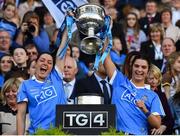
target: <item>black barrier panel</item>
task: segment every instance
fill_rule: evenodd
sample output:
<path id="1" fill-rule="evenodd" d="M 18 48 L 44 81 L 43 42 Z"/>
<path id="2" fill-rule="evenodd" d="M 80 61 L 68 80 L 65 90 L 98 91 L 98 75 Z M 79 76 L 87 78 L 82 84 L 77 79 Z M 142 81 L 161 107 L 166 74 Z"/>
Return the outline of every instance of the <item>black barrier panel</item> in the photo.
<path id="1" fill-rule="evenodd" d="M 66 131 L 67 131 L 71 134 L 78 135 L 97 135 L 102 133 L 100 132 L 109 131 L 107 130 L 111 127 L 115 127 L 115 105 L 57 105 L 56 108 L 56 127 L 60 127 L 58 126 L 61 125 L 63 130 Z"/>

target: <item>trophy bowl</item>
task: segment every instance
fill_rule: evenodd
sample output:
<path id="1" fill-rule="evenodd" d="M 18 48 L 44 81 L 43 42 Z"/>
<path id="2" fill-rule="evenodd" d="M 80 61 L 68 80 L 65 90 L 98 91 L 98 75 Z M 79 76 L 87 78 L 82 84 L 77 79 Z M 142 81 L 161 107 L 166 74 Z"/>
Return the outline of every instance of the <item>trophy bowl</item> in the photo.
<path id="1" fill-rule="evenodd" d="M 102 42 L 101 39 L 94 35 L 96 34 L 101 30 L 104 25 L 105 11 L 102 7 L 94 4 L 85 4 L 76 9 L 75 13 L 75 17 L 78 21 L 76 23 L 78 30 L 83 34 L 88 36 L 84 38 L 81 43 L 80 46 L 81 51 L 87 54 L 96 54 L 99 49 L 99 46 L 101 43 Z"/>

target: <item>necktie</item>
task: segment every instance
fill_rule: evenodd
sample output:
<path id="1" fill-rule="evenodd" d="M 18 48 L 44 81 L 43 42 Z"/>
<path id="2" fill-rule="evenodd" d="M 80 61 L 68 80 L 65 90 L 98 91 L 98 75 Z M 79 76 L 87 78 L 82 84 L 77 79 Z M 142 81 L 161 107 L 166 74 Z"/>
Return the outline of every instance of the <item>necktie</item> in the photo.
<path id="1" fill-rule="evenodd" d="M 65 85 L 64 83 L 64 88 L 66 97 L 68 100 L 69 96 L 69 88 L 68 87 L 72 86 L 68 83 L 66 83 Z"/>
<path id="2" fill-rule="evenodd" d="M 163 63 L 162 70 L 162 74 L 166 73 L 166 68 L 167 68 L 166 64 L 167 66 L 167 61 Z"/>
<path id="3" fill-rule="evenodd" d="M 148 22 L 151 23 L 153 18 L 150 16 L 148 18 Z"/>
<path id="4" fill-rule="evenodd" d="M 109 96 L 108 89 L 106 85 L 106 81 L 104 80 L 99 81 L 101 82 L 103 86 L 104 98 L 104 104 L 109 104 L 109 99 L 110 101 Z"/>

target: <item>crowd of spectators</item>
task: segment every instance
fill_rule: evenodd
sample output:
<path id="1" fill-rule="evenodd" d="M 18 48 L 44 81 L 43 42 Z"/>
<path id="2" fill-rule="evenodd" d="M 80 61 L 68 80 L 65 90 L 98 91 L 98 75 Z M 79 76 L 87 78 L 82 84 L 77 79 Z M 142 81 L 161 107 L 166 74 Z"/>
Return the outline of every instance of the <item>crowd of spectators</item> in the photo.
<path id="1" fill-rule="evenodd" d="M 150 59 L 149 72 L 144 80 L 145 82 L 144 86 L 150 89 L 157 94 L 161 102 L 155 97 L 157 102 L 161 103 L 166 115 L 162 118 L 161 123 L 158 128 L 154 125 L 148 128 L 148 134 L 164 134 L 168 135 L 175 134 L 180 134 L 180 80 L 180 0 L 88 0 L 89 3 L 97 4 L 104 7 L 106 14 L 112 17 L 112 26 L 113 46 L 109 54 L 115 67 L 107 67 L 108 63 L 100 64 L 99 68 L 96 72 L 93 68 L 93 64 L 95 60 L 95 55 L 88 55 L 84 53 L 79 49 L 79 45 L 84 36 L 77 30 L 73 32 L 72 37 L 67 50 L 65 62 L 58 61 L 59 45 L 56 45 L 56 38 L 58 34 L 58 29 L 54 20 L 50 13 L 40 0 L 19 0 L 19 4 L 14 0 L 0 0 L 0 83 L 1 93 L 0 116 L 0 134 L 23 134 L 28 133 L 33 134 L 39 125 L 47 129 L 50 124 L 48 119 L 49 113 L 43 116 L 43 111 L 45 112 L 49 107 L 58 103 L 62 104 L 66 103 L 64 99 L 67 95 L 64 91 L 66 87 L 65 83 L 71 83 L 71 92 L 68 94 L 68 104 L 73 104 L 75 98 L 74 90 L 79 91 L 90 90 L 88 93 L 95 89 L 100 90 L 99 93 L 103 96 L 101 90 L 103 86 L 100 80 L 106 80 L 109 92 L 109 97 L 106 104 L 110 104 L 111 98 L 118 92 L 113 86 L 120 78 L 124 79 L 124 74 L 127 78 L 127 83 L 131 81 L 137 73 L 133 73 L 134 67 L 136 60 L 146 60 L 141 56 L 146 56 Z M 47 87 L 53 87 L 55 95 L 61 97 L 61 100 L 53 98 L 52 104 L 45 105 L 45 110 L 41 104 L 38 108 L 34 108 L 33 102 L 36 98 L 27 92 L 37 86 L 41 87 L 43 83 Z M 145 134 L 129 130 L 123 127 L 124 133 L 126 130 L 131 134 Z M 123 77 L 118 71 L 113 75 L 114 69 L 115 68 L 123 73 Z M 41 114 L 36 117 L 36 113 L 43 109 Z M 122 126 L 118 125 L 116 130 L 120 131 Z M 19 111 L 17 118 L 20 121 L 16 123 L 16 115 Z M 55 106 L 54 108 L 50 114 L 55 114 Z M 112 103 L 116 103 L 116 99 L 112 98 Z M 37 101 L 40 103 L 45 101 L 39 99 Z M 18 88 L 20 93 L 17 99 Z M 142 108 L 139 102 L 137 107 Z M 108 81 L 108 76 L 111 80 L 110 84 Z M 107 62 L 111 63 L 108 56 Z M 64 93 L 56 93 L 57 90 L 62 92 Z M 164 115 L 161 110 L 159 115 Z M 43 82 L 49 82 L 48 86 Z M 43 121 L 47 115 L 47 121 Z M 50 120 L 55 119 L 53 115 Z M 30 126 L 29 133 L 27 126 Z M 56 57 L 56 63 L 53 61 Z M 91 87 L 87 87 L 89 83 Z M 96 78 L 98 82 L 94 81 Z M 122 108 L 117 106 L 115 108 Z M 99 86 L 95 86 L 99 83 Z M 16 125 L 18 126 L 16 131 Z"/>

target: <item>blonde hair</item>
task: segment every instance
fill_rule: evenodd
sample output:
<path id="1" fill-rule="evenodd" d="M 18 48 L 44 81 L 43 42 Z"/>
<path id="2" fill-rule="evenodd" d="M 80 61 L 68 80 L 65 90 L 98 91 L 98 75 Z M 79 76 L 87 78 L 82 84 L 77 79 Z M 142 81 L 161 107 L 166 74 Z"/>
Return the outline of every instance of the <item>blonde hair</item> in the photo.
<path id="1" fill-rule="evenodd" d="M 154 32 L 159 31 L 161 34 L 161 43 L 164 37 L 164 30 L 161 24 L 159 23 L 152 23 L 154 24 L 150 24 L 149 32 L 149 36 L 151 32 Z"/>
<path id="2" fill-rule="evenodd" d="M 158 78 L 158 85 L 160 85 L 162 80 L 162 76 L 161 72 L 159 68 L 153 64 L 151 64 L 150 68 L 149 73 L 153 74 L 153 75 L 157 80 Z"/>
<path id="3" fill-rule="evenodd" d="M 19 79 L 15 78 L 11 78 L 7 80 L 4 84 L 1 90 L 1 99 L 3 104 L 6 104 L 6 98 L 5 94 L 8 90 L 12 88 L 14 84 L 17 88 L 17 91 L 21 83 L 21 81 Z"/>

